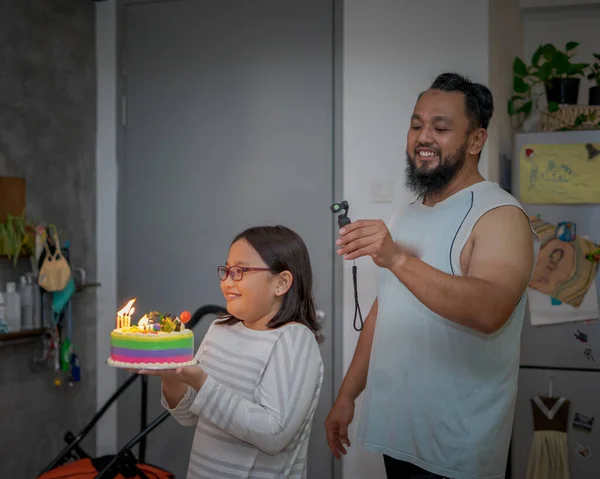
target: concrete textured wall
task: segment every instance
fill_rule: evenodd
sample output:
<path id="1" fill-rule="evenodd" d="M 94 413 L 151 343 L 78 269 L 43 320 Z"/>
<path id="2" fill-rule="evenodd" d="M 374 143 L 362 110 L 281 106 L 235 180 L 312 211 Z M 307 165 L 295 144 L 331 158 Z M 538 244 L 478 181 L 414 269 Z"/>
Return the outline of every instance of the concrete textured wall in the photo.
<path id="1" fill-rule="evenodd" d="M 0 175 L 25 177 L 27 184 L 27 213 L 32 219 L 57 225 L 63 241 L 70 240 L 72 263 L 85 269 L 91 282 L 96 278 L 96 186 L 95 159 L 96 117 L 95 24 L 94 2 L 82 0 L 3 0 L 0 4 Z M 73 343 L 81 361 L 82 381 L 72 389 L 54 387 L 54 372 L 30 372 L 29 363 L 41 340 L 0 343 L 0 478 L 31 479 L 64 447 L 63 436 L 68 429 L 77 433 L 95 412 L 96 292 L 88 291 L 75 296 L 73 303 Z M 0 258 L 0 286 L 4 291 L 5 281 L 19 278 L 7 259 Z M 83 445 L 90 454 L 94 454 L 94 434 Z M 17 269 L 23 271 L 28 264 L 23 260 Z"/>

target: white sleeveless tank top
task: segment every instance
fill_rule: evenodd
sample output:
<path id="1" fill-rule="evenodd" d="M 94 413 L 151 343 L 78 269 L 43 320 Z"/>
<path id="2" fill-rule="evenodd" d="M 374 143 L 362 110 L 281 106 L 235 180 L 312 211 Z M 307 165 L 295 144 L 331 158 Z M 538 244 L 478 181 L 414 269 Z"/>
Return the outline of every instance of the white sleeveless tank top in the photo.
<path id="1" fill-rule="evenodd" d="M 516 398 L 521 334 L 526 298 L 524 293 L 507 323 L 495 334 L 485 335 L 447 320 L 428 309 L 387 269 L 380 269 L 378 277 L 378 314 L 363 405 L 359 423 L 358 440 L 366 449 L 409 462 L 440 476 L 459 479 L 504 478 Z M 433 207 L 427 207 L 417 200 L 388 224 L 393 238 L 420 252 L 421 260 L 448 274 L 461 275 L 460 254 L 479 218 L 494 208 L 510 205 L 523 209 L 517 200 L 495 183 L 483 181 L 461 191 Z M 540 240 L 532 229 L 536 259 Z"/>

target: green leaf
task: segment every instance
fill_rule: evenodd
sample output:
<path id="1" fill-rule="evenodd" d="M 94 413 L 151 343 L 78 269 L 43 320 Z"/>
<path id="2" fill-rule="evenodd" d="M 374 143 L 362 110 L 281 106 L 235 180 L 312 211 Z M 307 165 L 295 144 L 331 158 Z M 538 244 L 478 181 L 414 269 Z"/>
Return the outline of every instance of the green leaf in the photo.
<path id="1" fill-rule="evenodd" d="M 517 113 L 517 104 L 522 102 L 526 99 L 522 96 L 518 95 L 514 95 L 508 100 L 507 104 L 508 110 L 508 114 L 511 116 Z"/>
<path id="2" fill-rule="evenodd" d="M 527 75 L 527 67 L 523 60 L 516 56 L 513 62 L 513 70 L 514 74 L 522 78 L 523 77 Z"/>
<path id="3" fill-rule="evenodd" d="M 594 53 L 593 56 L 595 58 L 599 60 L 600 60 L 600 54 Z"/>
<path id="4" fill-rule="evenodd" d="M 566 45 L 566 51 L 570 51 L 576 48 L 581 43 L 575 42 L 568 42 Z"/>
<path id="5" fill-rule="evenodd" d="M 583 63 L 578 63 L 576 64 L 571 64 L 569 68 L 568 74 L 571 76 L 579 76 L 584 74 L 584 70 L 589 67 L 589 64 Z"/>
<path id="6" fill-rule="evenodd" d="M 545 82 L 549 79 L 552 69 L 550 63 L 544 63 L 534 75 L 536 77 L 540 80 L 540 81 Z"/>
<path id="7" fill-rule="evenodd" d="M 562 52 L 556 52 L 550 63 L 552 68 L 554 69 L 557 76 L 561 76 L 567 74 L 570 68 L 570 64 L 568 56 Z"/>
<path id="8" fill-rule="evenodd" d="M 520 107 L 517 111 L 517 113 L 524 113 L 527 115 L 531 113 L 533 107 L 533 103 L 532 101 L 528 101 Z"/>
<path id="9" fill-rule="evenodd" d="M 514 77 L 513 82 L 513 88 L 515 92 L 520 93 L 525 93 L 530 90 L 530 85 L 525 82 L 520 78 L 518 77 Z"/>
<path id="10" fill-rule="evenodd" d="M 587 119 L 587 115 L 583 114 L 581 114 L 577 116 L 574 123 L 574 126 L 581 126 Z"/>
<path id="11" fill-rule="evenodd" d="M 557 112 L 559 109 L 559 105 L 558 103 L 553 101 L 549 101 L 548 104 L 548 112 L 551 113 Z"/>
<path id="12" fill-rule="evenodd" d="M 511 116 L 515 114 L 515 110 L 514 103 L 511 99 L 507 103 L 507 111 L 509 116 Z"/>
<path id="13" fill-rule="evenodd" d="M 539 62 L 543 52 L 543 45 L 539 45 L 532 57 L 532 65 L 537 67 L 538 65 L 539 67 Z"/>
<path id="14" fill-rule="evenodd" d="M 544 58 L 548 61 L 551 61 L 554 56 L 557 52 L 556 48 L 551 44 L 544 44 L 542 48 L 542 54 Z"/>

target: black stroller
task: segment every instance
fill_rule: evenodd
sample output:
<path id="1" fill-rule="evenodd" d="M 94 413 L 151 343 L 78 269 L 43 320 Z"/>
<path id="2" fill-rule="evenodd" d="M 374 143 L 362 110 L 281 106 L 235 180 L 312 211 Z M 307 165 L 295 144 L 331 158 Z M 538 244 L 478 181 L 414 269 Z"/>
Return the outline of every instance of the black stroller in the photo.
<path id="1" fill-rule="evenodd" d="M 148 377 L 134 373 L 121 385 L 76 437 L 70 430 L 64 436 L 67 445 L 47 467 L 38 475 L 37 479 L 67 479 L 71 477 L 79 479 L 123 479 L 127 478 L 144 479 L 175 479 L 173 474 L 160 468 L 145 463 L 146 443 L 146 436 L 168 418 L 169 414 L 166 410 L 149 424 L 147 420 Z M 114 455 L 92 458 L 79 445 L 113 403 L 140 377 L 142 382 L 141 431 Z M 205 315 L 227 313 L 223 307 L 214 305 L 206 305 L 195 311 L 190 320 L 188 327 L 193 329 Z M 133 454 L 132 448 L 139 444 L 139 459 Z"/>

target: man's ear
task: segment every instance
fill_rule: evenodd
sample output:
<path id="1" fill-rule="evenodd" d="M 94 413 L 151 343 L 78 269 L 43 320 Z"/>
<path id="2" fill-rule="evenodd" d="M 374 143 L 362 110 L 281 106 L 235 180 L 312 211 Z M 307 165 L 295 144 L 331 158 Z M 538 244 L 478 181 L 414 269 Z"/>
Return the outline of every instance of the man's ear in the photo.
<path id="1" fill-rule="evenodd" d="M 286 270 L 278 274 L 276 281 L 275 290 L 275 296 L 282 296 L 286 294 L 292 286 L 293 281 L 293 277 L 292 273 Z"/>
<path id="2" fill-rule="evenodd" d="M 470 141 L 468 150 L 470 155 L 475 156 L 479 155 L 483 149 L 485 145 L 486 141 L 488 137 L 488 133 L 486 129 L 480 128 L 473 133 Z"/>

